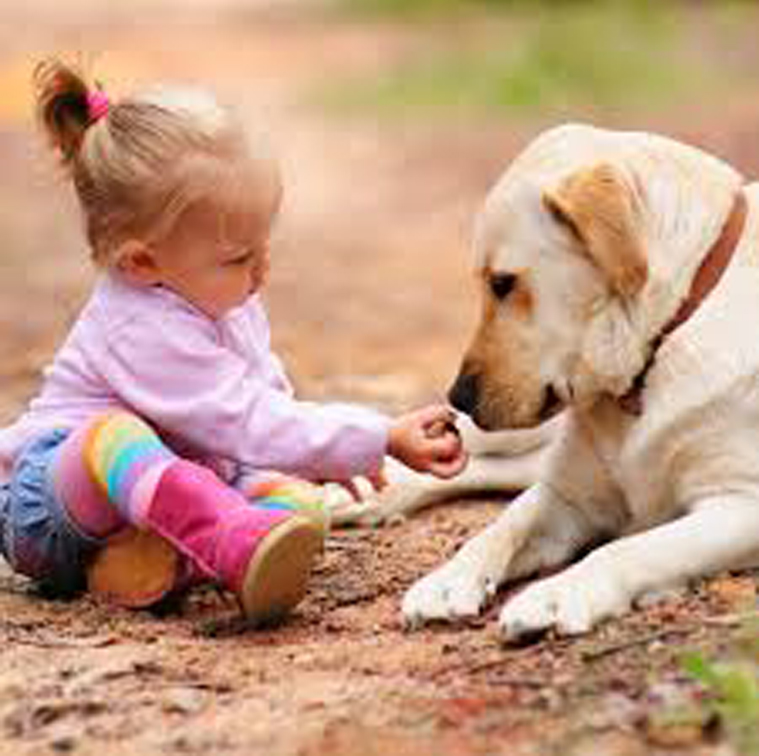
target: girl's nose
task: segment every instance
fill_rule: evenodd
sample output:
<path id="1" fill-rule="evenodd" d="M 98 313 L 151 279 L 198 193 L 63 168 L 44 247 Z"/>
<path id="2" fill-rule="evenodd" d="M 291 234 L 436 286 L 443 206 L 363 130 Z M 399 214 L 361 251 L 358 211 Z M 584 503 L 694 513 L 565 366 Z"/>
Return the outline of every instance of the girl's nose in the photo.
<path id="1" fill-rule="evenodd" d="M 259 288 L 264 284 L 268 277 L 270 268 L 270 259 L 268 251 L 266 249 L 257 265 L 255 265 L 251 275 L 252 281 L 251 283 L 254 290 Z"/>

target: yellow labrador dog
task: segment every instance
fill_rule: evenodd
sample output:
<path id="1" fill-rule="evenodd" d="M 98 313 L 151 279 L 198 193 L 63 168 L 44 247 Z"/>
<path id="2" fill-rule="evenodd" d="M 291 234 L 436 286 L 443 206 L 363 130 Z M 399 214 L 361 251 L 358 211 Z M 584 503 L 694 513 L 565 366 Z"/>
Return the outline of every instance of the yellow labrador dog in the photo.
<path id="1" fill-rule="evenodd" d="M 518 593 L 501 611 L 500 627 L 508 640 L 552 629 L 569 634 L 586 632 L 602 619 L 623 613 L 640 597 L 720 570 L 759 566 L 759 186 L 746 186 L 735 169 L 708 154 L 660 136 L 569 125 L 545 132 L 518 157 L 489 195 L 476 230 L 476 266 L 482 289 L 482 318 L 449 399 L 485 431 L 535 427 L 563 409 L 538 480 L 507 507 L 500 517 L 442 566 L 412 586 L 403 600 L 402 613 L 409 625 L 476 615 L 502 584 L 568 563 L 577 553 L 605 541 L 582 560 Z"/>

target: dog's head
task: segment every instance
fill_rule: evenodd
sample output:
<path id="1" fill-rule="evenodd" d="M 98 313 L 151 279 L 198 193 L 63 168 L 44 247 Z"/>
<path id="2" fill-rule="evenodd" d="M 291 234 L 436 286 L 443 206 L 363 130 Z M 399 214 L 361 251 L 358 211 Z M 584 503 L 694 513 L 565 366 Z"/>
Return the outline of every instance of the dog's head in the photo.
<path id="1" fill-rule="evenodd" d="M 705 251 L 717 236 L 741 179 L 731 168 L 705 153 L 654 135 L 606 131 L 584 126 L 566 126 L 544 133 L 518 158 L 490 194 L 478 221 L 476 236 L 477 272 L 483 305 L 480 323 L 449 397 L 454 406 L 470 415 L 484 430 L 536 425 L 569 403 L 591 403 L 602 394 L 623 395 L 646 362 L 651 338 L 675 312 Z"/>

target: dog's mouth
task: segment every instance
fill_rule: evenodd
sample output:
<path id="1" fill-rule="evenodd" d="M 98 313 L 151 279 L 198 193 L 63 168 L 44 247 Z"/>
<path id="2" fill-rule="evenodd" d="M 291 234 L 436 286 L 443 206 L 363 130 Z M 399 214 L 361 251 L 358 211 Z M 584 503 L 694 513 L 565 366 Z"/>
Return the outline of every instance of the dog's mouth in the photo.
<path id="1" fill-rule="evenodd" d="M 541 423 L 558 414 L 563 408 L 563 402 L 550 383 L 544 391 L 543 403 L 538 414 Z"/>

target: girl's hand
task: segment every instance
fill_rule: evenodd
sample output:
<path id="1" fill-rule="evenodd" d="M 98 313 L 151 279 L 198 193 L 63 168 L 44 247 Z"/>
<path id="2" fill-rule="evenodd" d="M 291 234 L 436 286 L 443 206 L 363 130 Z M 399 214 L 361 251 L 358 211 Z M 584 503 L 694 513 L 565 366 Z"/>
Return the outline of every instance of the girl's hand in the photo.
<path id="1" fill-rule="evenodd" d="M 391 426 L 388 445 L 388 453 L 409 467 L 420 472 L 428 472 L 442 478 L 450 478 L 461 472 L 466 465 L 468 458 L 454 423 L 455 415 L 450 408 L 440 405 L 434 405 L 399 416 Z"/>

